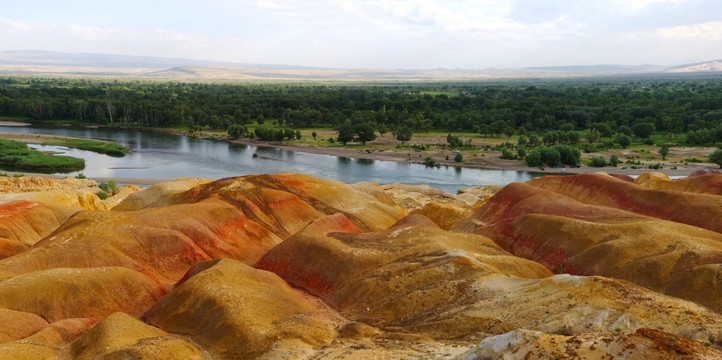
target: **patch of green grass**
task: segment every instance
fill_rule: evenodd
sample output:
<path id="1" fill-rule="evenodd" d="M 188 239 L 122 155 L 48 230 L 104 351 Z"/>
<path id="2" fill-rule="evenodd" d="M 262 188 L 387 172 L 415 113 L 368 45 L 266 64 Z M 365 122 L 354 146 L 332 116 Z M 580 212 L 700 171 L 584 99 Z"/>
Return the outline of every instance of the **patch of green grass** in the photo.
<path id="1" fill-rule="evenodd" d="M 50 171 L 69 171 L 82 169 L 86 166 L 83 159 L 76 158 L 65 156 L 58 156 L 50 155 L 34 150 L 28 148 L 26 144 L 16 141 L 0 139 L 0 165 L 12 170 L 27 170 Z"/>
<path id="2" fill-rule="evenodd" d="M 94 140 L 80 139 L 56 138 L 44 140 L 43 145 L 56 145 L 63 146 L 85 150 L 117 157 L 123 157 L 132 150 L 119 144 Z"/>

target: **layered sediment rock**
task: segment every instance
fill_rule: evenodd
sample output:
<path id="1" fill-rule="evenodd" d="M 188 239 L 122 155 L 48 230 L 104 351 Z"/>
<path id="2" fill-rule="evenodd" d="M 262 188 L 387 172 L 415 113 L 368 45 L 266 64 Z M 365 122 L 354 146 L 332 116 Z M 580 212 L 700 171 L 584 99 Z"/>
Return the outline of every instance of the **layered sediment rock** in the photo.
<path id="1" fill-rule="evenodd" d="M 6 193 L 0 194 L 0 249 L 8 256 L 0 261 L 0 341 L 0 358 L 149 358 L 230 359 L 243 358 L 446 358 L 531 357 L 722 358 L 721 288 L 722 236 L 711 219 L 720 210 L 714 174 L 678 182 L 654 174 L 636 179 L 638 184 L 603 175 L 547 177 L 499 188 L 474 188 L 452 195 L 417 186 L 338 183 L 297 174 L 275 174 L 216 180 L 183 179 L 142 189 L 129 188 L 102 202 L 94 193 L 94 184 L 75 179 L 53 182 L 38 179 L 6 180 Z"/>

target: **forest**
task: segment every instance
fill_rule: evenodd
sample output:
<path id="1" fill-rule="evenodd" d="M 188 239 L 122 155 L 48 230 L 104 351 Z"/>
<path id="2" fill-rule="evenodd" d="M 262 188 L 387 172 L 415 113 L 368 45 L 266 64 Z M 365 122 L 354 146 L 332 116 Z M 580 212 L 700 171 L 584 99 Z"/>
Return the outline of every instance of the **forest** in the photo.
<path id="1" fill-rule="evenodd" d="M 622 135 L 635 136 L 642 139 L 660 131 L 680 143 L 710 145 L 722 141 L 722 75 L 641 78 L 630 77 L 553 80 L 519 80 L 475 82 L 417 83 L 298 83 L 278 82 L 233 84 L 60 78 L 8 77 L 0 78 L 0 116 L 35 122 L 65 122 L 130 127 L 208 128 L 225 130 L 234 124 L 291 128 L 340 128 L 350 125 L 381 133 L 410 129 L 415 132 L 443 131 L 454 132 L 475 132 L 485 136 L 538 135 L 544 144 L 566 143 L 575 144 L 582 138 L 591 140 Z"/>

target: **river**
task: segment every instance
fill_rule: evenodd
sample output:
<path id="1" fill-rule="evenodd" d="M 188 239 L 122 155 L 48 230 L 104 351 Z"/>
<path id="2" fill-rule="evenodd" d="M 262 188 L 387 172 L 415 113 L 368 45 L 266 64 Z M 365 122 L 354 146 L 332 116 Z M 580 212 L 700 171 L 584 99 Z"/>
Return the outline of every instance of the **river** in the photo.
<path id="1" fill-rule="evenodd" d="M 423 184 L 454 194 L 457 189 L 481 185 L 505 185 L 512 182 L 524 182 L 537 175 L 528 172 L 447 167 L 433 168 L 418 164 L 339 157 L 290 151 L 272 147 L 235 144 L 218 141 L 191 138 L 183 136 L 149 132 L 120 130 L 105 128 L 47 127 L 27 126 L 23 127 L 0 126 L 0 132 L 11 132 L 59 135 L 114 141 L 135 151 L 122 158 L 118 158 L 86 151 L 53 146 L 30 145 L 41 150 L 62 152 L 66 155 L 86 159 L 86 168 L 81 171 L 69 172 L 70 177 L 82 172 L 86 177 L 118 178 L 175 179 L 181 177 L 201 177 L 211 179 L 254 174 L 270 174 L 282 172 L 293 172 L 350 183 L 368 181 L 384 184 L 392 183 Z M 258 152 L 259 158 L 251 157 Z"/>

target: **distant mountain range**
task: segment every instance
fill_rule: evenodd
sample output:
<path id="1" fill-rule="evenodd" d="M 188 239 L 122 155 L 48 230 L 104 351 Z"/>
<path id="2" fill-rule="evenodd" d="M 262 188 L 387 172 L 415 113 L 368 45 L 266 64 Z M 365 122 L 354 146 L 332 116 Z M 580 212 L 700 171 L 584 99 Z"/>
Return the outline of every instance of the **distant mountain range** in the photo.
<path id="1" fill-rule="evenodd" d="M 554 66 L 498 69 L 494 68 L 480 69 L 441 69 L 407 70 L 343 69 L 270 64 L 246 64 L 186 59 L 83 53 L 69 53 L 42 51 L 26 51 L 0 51 L 0 74 L 70 76 L 122 77 L 161 79 L 235 81 L 248 80 L 475 80 L 513 78 L 552 78 L 645 75 L 722 73 L 722 59 L 692 64 L 674 66 L 644 65 L 620 65 L 606 64 L 600 65 Z"/>

